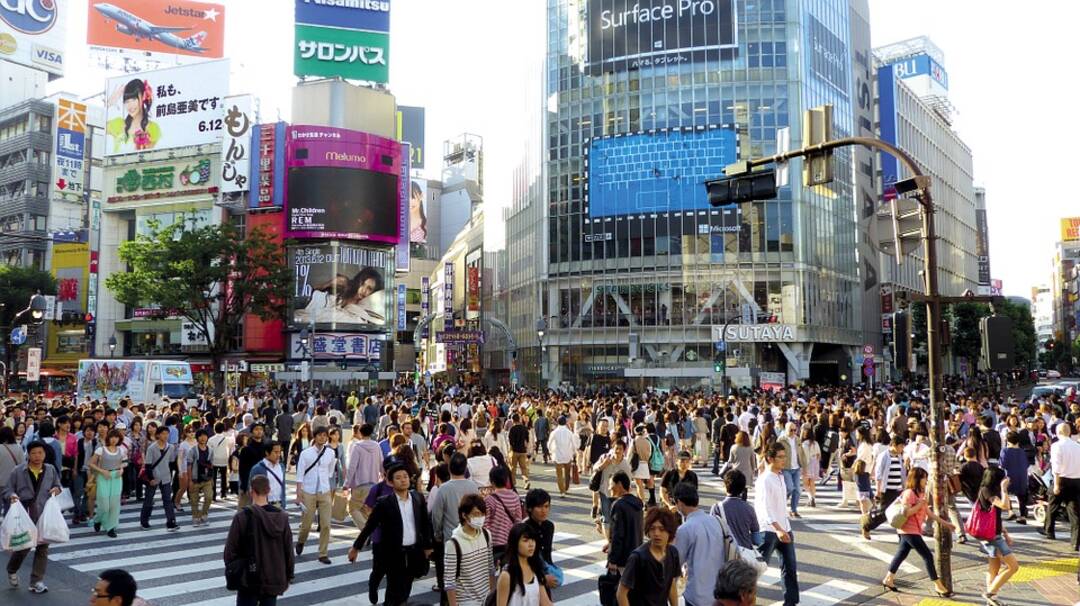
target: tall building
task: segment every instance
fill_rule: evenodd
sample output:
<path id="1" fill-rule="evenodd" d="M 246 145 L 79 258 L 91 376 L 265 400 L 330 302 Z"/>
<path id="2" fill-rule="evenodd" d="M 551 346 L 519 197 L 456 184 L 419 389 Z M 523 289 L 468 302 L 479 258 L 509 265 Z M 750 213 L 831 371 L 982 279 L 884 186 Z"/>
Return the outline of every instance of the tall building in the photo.
<path id="1" fill-rule="evenodd" d="M 48 269 L 45 263 L 49 240 L 47 220 L 49 213 L 49 196 L 52 182 L 53 124 L 55 109 L 52 103 L 37 99 L 31 99 L 0 109 L 0 231 L 4 236 L 0 241 L 0 256 L 3 264 Z"/>
<path id="2" fill-rule="evenodd" d="M 1079 300 L 1076 279 L 1076 274 L 1080 264 L 1080 216 L 1060 219 L 1060 239 L 1055 244 L 1054 255 L 1052 264 L 1050 289 L 1053 300 L 1053 337 L 1057 342 L 1067 346 L 1077 337 L 1079 326 L 1076 309 Z"/>
<path id="3" fill-rule="evenodd" d="M 935 207 L 939 287 L 942 294 L 957 296 L 968 290 L 976 292 L 980 283 L 980 256 L 986 256 L 986 282 L 989 287 L 989 268 L 988 253 L 980 255 L 977 250 L 979 244 L 976 217 L 976 189 L 973 183 L 973 163 L 971 150 L 951 127 L 952 108 L 947 99 L 948 81 L 943 54 L 928 38 L 921 37 L 877 48 L 873 52 L 878 66 L 876 93 L 881 138 L 896 145 L 914 158 L 924 173 L 932 177 L 931 191 Z M 924 258 L 921 243 L 897 265 L 894 254 L 882 254 L 883 284 L 888 288 L 925 292 L 925 284 L 922 275 Z M 911 175 L 889 154 L 883 154 L 881 170 L 882 188 L 887 200 L 895 195 L 894 183 Z M 882 239 L 892 238 L 892 230 L 881 230 Z M 884 204 L 880 210 L 887 217 L 890 207 Z"/>
<path id="4" fill-rule="evenodd" d="M 710 208 L 702 184 L 736 161 L 774 154 L 778 128 L 790 127 L 792 148 L 801 146 L 802 114 L 808 108 L 832 103 L 836 137 L 872 131 L 870 96 L 860 107 L 858 91 L 871 85 L 867 2 L 834 0 L 683 3 L 639 11 L 632 3 L 595 0 L 548 0 L 541 196 L 530 196 L 510 214 L 508 247 L 527 212 L 543 218 L 541 289 L 536 317 L 523 317 L 530 304 L 513 293 L 510 308 L 516 332 L 544 323 L 544 382 L 597 386 L 623 383 L 661 386 L 718 385 L 722 375 L 714 371 L 714 357 L 725 357 L 728 380 L 735 386 L 757 385 L 767 372 L 769 381 L 848 381 L 859 376 L 863 349 L 879 352 L 880 341 L 865 328 L 879 326 L 877 260 L 863 235 L 873 217 L 872 156 L 852 149 L 837 150 L 834 182 L 806 189 L 797 178 L 780 190 L 778 199 L 722 208 Z M 511 254 L 511 293 L 514 289 L 514 266 L 532 247 Z M 802 162 L 792 161 L 791 174 L 799 175 Z M 718 355 L 716 341 L 726 341 L 726 352 Z"/>
<path id="5" fill-rule="evenodd" d="M 1045 351 L 1045 343 L 1054 337 L 1054 297 L 1049 286 L 1043 285 L 1032 288 L 1032 313 L 1039 352 Z"/>

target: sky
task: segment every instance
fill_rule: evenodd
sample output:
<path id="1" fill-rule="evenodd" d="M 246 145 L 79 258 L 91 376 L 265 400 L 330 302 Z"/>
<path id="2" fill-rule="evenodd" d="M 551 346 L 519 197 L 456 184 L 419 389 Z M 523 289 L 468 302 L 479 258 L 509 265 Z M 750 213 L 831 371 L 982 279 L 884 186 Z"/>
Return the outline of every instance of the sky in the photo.
<path id="1" fill-rule="evenodd" d="M 870 0 L 872 39 L 875 46 L 927 34 L 944 53 L 951 100 L 957 111 L 954 127 L 974 154 L 975 184 L 987 188 L 992 277 L 1003 280 L 1005 294 L 1029 297 L 1031 286 L 1049 282 L 1053 249 L 1060 217 L 1080 215 L 1080 205 L 1064 177 L 1072 173 L 1064 165 L 1076 123 L 1061 108 L 1073 98 L 1065 57 L 1072 57 L 1076 23 L 1080 22 L 1080 1 L 1032 0 L 1021 5 L 1003 0 Z M 526 83 L 540 78 L 545 35 L 544 0 L 394 0 L 391 20 L 390 89 L 400 105 L 426 106 L 428 159 L 425 176 L 438 179 L 443 141 L 466 132 L 484 137 L 487 240 L 488 247 L 501 246 L 501 208 L 510 205 L 512 171 L 521 157 L 527 131 L 526 106 Z M 252 93 L 259 97 L 263 120 L 289 119 L 291 109 L 293 0 L 226 0 L 226 56 L 232 58 L 231 94 Z M 73 10 L 68 23 L 68 76 L 50 85 L 50 92 L 62 90 L 85 96 L 102 91 L 105 72 L 92 66 L 85 44 L 86 0 L 67 0 Z"/>

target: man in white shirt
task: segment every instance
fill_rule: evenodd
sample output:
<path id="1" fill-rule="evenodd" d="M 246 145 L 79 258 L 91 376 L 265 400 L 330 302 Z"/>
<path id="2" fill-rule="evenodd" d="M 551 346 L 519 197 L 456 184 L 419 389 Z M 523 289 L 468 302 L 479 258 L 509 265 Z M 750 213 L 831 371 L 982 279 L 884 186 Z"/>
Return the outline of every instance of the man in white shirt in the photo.
<path id="1" fill-rule="evenodd" d="M 332 477 L 336 464 L 336 455 L 333 449 L 327 448 L 328 432 L 324 426 L 314 431 L 314 443 L 300 454 L 297 464 L 297 501 L 304 508 L 295 550 L 298 557 L 302 552 L 317 509 L 319 517 L 319 561 L 325 564 L 331 564 L 328 554 L 332 503 L 331 495 Z"/>
<path id="2" fill-rule="evenodd" d="M 779 553 L 784 590 L 784 606 L 793 606 L 799 603 L 799 593 L 794 542 L 786 505 L 787 488 L 782 472 L 786 468 L 787 451 L 779 442 L 775 442 L 768 447 L 765 456 L 767 468 L 758 478 L 755 484 L 754 508 L 760 527 L 763 531 L 763 543 L 759 549 L 765 561 L 769 561 L 774 550 Z"/>
<path id="3" fill-rule="evenodd" d="M 573 461 L 580 443 L 580 438 L 567 427 L 567 420 L 566 416 L 559 416 L 557 428 L 549 435 L 548 446 L 555 463 L 558 488 L 561 496 L 565 498 L 569 488 L 570 480 L 570 466 Z"/>
<path id="4" fill-rule="evenodd" d="M 1055 430 L 1059 439 L 1052 444 L 1050 451 L 1051 469 L 1054 481 L 1044 527 L 1040 533 L 1051 539 L 1055 539 L 1055 516 L 1062 507 L 1066 508 L 1070 520 L 1072 549 L 1076 550 L 1080 544 L 1080 444 L 1070 438 L 1071 431 L 1069 423 L 1060 423 Z"/>

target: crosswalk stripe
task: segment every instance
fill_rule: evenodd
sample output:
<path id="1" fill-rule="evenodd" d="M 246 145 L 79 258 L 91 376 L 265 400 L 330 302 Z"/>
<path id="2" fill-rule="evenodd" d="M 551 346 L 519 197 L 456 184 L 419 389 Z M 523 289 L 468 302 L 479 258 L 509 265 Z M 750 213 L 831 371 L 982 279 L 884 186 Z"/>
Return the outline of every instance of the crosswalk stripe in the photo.
<path id="1" fill-rule="evenodd" d="M 842 603 L 848 598 L 858 594 L 867 589 L 864 585 L 841 580 L 832 580 L 807 590 L 800 590 L 799 599 L 800 606 L 831 606 L 835 604 Z M 784 602 L 779 600 L 770 606 L 783 606 Z"/>

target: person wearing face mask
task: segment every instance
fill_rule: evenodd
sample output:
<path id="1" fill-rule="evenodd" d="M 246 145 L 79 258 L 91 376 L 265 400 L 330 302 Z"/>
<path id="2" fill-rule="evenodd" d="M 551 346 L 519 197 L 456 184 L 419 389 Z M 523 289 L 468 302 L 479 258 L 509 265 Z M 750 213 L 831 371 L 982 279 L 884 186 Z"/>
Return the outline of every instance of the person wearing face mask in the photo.
<path id="1" fill-rule="evenodd" d="M 481 606 L 490 592 L 495 589 L 494 564 L 491 548 L 491 535 L 484 529 L 487 508 L 483 498 L 476 494 L 463 496 L 458 509 L 460 524 L 453 532 L 444 549 L 444 584 L 449 606 Z"/>

